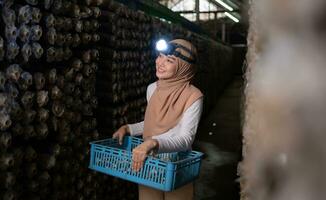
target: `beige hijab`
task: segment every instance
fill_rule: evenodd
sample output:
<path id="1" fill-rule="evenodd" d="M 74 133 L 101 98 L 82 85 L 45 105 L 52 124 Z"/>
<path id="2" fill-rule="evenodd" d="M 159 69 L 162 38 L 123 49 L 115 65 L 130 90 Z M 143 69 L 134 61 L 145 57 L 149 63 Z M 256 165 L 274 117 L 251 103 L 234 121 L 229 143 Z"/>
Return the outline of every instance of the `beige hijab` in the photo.
<path id="1" fill-rule="evenodd" d="M 159 135 L 167 131 L 177 125 L 183 114 L 196 100 L 203 96 L 200 90 L 193 86 L 190 82 L 193 78 L 195 73 L 195 69 L 193 65 L 177 57 L 177 67 L 175 75 L 169 79 L 161 80 L 160 78 L 157 82 L 157 87 L 150 99 L 147 106 L 145 113 L 144 124 L 144 130 L 143 137 L 146 138 L 151 137 L 149 136 Z M 192 54 L 196 56 L 197 53 L 195 48 L 192 44 L 185 40 L 180 39 L 176 39 L 169 42 L 179 44 L 191 50 Z M 193 59 L 190 54 L 182 49 L 178 48 L 176 50 L 186 57 Z"/>

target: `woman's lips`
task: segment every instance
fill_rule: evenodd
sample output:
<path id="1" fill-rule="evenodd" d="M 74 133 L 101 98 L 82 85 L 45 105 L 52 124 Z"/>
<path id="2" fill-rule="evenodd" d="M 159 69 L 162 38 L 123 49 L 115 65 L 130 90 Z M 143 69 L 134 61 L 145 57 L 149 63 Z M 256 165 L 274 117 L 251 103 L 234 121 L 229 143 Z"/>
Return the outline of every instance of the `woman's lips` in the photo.
<path id="1" fill-rule="evenodd" d="M 157 71 L 160 73 L 164 73 L 165 71 L 165 70 L 159 67 L 158 67 Z"/>

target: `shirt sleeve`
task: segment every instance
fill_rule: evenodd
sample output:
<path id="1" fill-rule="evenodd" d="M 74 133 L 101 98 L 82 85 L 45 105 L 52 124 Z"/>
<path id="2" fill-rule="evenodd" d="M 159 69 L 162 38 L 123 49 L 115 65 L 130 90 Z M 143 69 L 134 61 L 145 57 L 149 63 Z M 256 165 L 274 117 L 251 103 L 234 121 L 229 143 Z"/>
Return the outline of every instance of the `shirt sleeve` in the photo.
<path id="1" fill-rule="evenodd" d="M 177 152 L 191 150 L 191 147 L 194 141 L 198 126 L 202 112 L 203 108 L 203 96 L 196 101 L 186 110 L 177 126 L 171 129 L 164 133 L 157 136 L 153 136 L 152 138 L 158 140 L 159 146 L 158 153 L 162 153 Z"/>
<path id="2" fill-rule="evenodd" d="M 140 122 L 132 124 L 127 124 L 128 127 L 130 131 L 130 135 L 133 136 L 138 136 L 143 134 L 144 126 L 144 121 Z"/>
<path id="3" fill-rule="evenodd" d="M 144 121 L 140 122 L 132 124 L 127 124 L 128 127 L 130 131 L 130 135 L 133 136 L 138 136 L 143 134 L 144 128 Z M 156 82 L 155 82 L 151 84 L 147 87 L 146 97 L 147 99 L 147 103 L 148 102 L 153 93 L 156 88 Z"/>

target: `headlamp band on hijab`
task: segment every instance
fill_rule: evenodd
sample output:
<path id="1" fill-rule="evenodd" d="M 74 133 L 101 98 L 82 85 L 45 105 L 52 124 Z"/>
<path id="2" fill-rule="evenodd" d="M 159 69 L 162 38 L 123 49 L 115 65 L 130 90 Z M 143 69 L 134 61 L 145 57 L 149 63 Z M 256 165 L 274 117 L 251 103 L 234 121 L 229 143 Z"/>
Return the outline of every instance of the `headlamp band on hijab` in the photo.
<path id="1" fill-rule="evenodd" d="M 174 43 L 166 43 L 164 40 L 166 46 L 165 46 L 166 48 L 161 49 L 163 50 L 158 50 L 158 52 L 163 53 L 165 55 L 173 55 L 191 64 L 195 64 L 196 63 L 196 59 L 194 54 L 191 51 L 191 50 L 186 47 L 185 47 L 182 45 Z M 182 54 L 181 52 L 175 50 L 179 48 L 189 53 L 190 57 L 188 57 Z M 189 58 L 192 57 L 193 59 Z"/>
<path id="2" fill-rule="evenodd" d="M 172 43 L 168 43 L 172 46 L 170 53 L 171 52 L 173 53 L 168 55 L 173 55 L 180 58 L 185 61 L 190 63 L 193 64 L 196 62 L 196 59 L 192 52 L 187 48 L 179 44 Z M 190 58 L 181 54 L 179 51 L 176 51 L 177 47 L 178 48 L 182 49 L 189 53 L 190 56 L 194 58 L 192 59 Z"/>

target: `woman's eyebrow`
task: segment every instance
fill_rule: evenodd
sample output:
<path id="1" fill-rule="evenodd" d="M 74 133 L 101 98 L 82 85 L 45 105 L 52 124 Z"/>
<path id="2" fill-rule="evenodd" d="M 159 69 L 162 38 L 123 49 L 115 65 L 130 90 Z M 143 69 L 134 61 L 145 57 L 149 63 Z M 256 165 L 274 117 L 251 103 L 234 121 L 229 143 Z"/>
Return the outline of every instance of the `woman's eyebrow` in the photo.
<path id="1" fill-rule="evenodd" d="M 176 60 L 176 58 L 172 56 L 169 56 L 167 57 L 173 59 L 171 60 Z"/>

